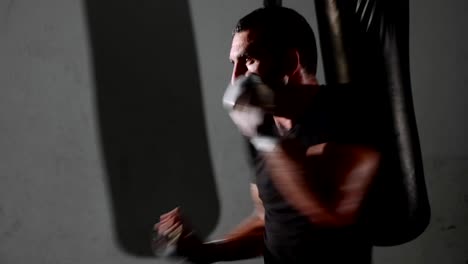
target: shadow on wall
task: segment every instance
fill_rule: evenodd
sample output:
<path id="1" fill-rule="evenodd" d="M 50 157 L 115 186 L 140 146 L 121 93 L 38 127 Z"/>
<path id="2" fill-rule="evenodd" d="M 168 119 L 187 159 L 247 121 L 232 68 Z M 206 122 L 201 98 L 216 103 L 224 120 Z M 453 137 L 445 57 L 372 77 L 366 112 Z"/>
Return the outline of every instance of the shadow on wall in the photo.
<path id="1" fill-rule="evenodd" d="M 203 113 L 201 90 L 189 6 L 186 0 L 162 1 L 128 1 L 124 0 L 104 1 L 85 0 L 93 54 L 100 133 L 112 200 L 116 237 L 120 246 L 128 253 L 141 256 L 150 256 L 150 230 L 161 214 L 179 205 L 201 237 L 207 236 L 215 227 L 219 214 L 219 205 L 214 178 L 211 166 Z"/>

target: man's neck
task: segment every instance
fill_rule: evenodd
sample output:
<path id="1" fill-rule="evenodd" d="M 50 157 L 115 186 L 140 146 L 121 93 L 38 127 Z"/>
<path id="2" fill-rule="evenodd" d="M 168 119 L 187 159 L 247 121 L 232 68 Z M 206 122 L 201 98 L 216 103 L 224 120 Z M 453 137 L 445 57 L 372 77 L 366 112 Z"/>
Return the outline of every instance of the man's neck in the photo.
<path id="1" fill-rule="evenodd" d="M 319 86 L 317 81 L 314 75 L 308 74 L 304 74 L 305 73 L 300 74 L 293 79 L 291 79 L 292 82 L 297 83 L 296 88 L 294 93 L 285 94 L 288 98 L 285 99 L 286 105 L 284 108 L 284 113 L 278 115 L 274 115 L 274 119 L 277 127 L 280 132 L 284 132 L 290 130 L 295 124 L 297 117 L 301 115 L 310 104 L 313 99 L 319 90 Z M 290 85 L 294 87 L 294 84 L 290 84 Z"/>
<path id="2" fill-rule="evenodd" d="M 292 94 L 290 93 L 283 96 L 284 102 L 282 108 L 275 115 L 274 113 L 275 119 L 282 120 L 289 120 L 294 123 L 295 119 L 297 119 L 306 109 L 312 102 L 320 88 L 320 86 L 316 85 L 302 85 L 299 89 Z"/>

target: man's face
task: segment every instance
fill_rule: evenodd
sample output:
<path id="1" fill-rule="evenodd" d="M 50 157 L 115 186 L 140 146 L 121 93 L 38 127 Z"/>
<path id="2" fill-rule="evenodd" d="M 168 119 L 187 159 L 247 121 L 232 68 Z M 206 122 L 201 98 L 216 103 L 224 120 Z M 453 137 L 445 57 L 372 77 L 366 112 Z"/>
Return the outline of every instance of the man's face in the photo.
<path id="1" fill-rule="evenodd" d="M 270 53 L 266 47 L 259 39 L 255 31 L 247 30 L 235 34 L 233 38 L 229 57 L 233 65 L 233 69 L 231 79 L 231 83 L 237 78 L 242 75 L 255 74 L 259 75 L 265 83 L 272 85 L 278 84 L 282 84 L 284 77 L 281 71 L 281 63 Z"/>

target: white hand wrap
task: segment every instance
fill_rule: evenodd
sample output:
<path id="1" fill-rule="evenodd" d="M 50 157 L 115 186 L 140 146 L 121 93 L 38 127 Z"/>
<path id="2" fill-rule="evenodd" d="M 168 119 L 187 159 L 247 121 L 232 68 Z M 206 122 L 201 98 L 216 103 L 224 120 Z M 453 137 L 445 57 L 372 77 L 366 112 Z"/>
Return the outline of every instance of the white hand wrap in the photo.
<path id="1" fill-rule="evenodd" d="M 250 141 L 255 148 L 259 151 L 264 152 L 271 152 L 275 150 L 275 149 L 279 144 L 279 140 L 278 138 L 263 136 L 256 136 L 252 138 L 251 137 Z"/>

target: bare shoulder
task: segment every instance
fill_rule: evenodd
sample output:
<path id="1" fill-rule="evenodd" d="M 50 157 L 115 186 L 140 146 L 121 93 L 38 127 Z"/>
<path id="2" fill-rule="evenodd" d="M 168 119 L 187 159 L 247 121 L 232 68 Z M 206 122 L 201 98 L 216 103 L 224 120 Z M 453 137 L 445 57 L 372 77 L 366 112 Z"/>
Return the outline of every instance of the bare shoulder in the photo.
<path id="1" fill-rule="evenodd" d="M 318 157 L 336 159 L 340 160 L 342 159 L 351 160 L 372 161 L 377 162 L 380 157 L 380 152 L 375 148 L 369 146 L 357 144 L 349 144 L 335 143 L 329 142 L 315 145 L 308 148 L 306 152 L 306 157 Z"/>
<path id="2" fill-rule="evenodd" d="M 317 169 L 321 172 L 329 175 L 336 179 L 340 179 L 346 181 L 362 180 L 369 183 L 376 174 L 380 164 L 381 154 L 377 149 L 365 145 L 353 144 L 325 143 L 307 148 L 307 154 L 306 152 L 308 166 L 313 170 Z"/>

